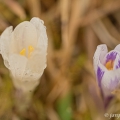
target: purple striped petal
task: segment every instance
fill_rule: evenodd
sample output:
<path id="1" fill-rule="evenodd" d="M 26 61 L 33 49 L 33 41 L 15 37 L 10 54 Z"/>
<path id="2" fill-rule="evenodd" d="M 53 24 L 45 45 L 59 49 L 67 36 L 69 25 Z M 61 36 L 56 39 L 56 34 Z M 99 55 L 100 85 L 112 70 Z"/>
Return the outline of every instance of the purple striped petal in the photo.
<path id="1" fill-rule="evenodd" d="M 108 62 L 110 60 L 114 61 L 116 59 L 117 53 L 116 51 L 113 51 L 109 52 L 106 56 L 106 62 Z"/>
<path id="2" fill-rule="evenodd" d="M 120 68 L 120 58 L 119 53 L 116 57 L 115 61 L 114 62 L 113 70 L 115 70 L 119 68 Z"/>
<path id="3" fill-rule="evenodd" d="M 116 76 L 113 80 L 112 78 L 109 85 L 109 89 L 112 91 L 118 88 L 119 84 L 119 80 Z"/>
<path id="4" fill-rule="evenodd" d="M 105 96 L 109 96 L 111 93 L 113 91 L 119 88 L 120 86 L 120 69 L 115 70 L 105 71 L 104 75 L 101 82 L 101 85 Z"/>
<path id="5" fill-rule="evenodd" d="M 98 84 L 100 88 L 101 86 L 101 81 L 104 74 L 104 72 L 99 66 L 97 69 L 97 74 Z"/>
<path id="6" fill-rule="evenodd" d="M 116 66 L 115 67 L 116 69 L 120 68 L 120 60 L 118 60 L 118 62 Z"/>

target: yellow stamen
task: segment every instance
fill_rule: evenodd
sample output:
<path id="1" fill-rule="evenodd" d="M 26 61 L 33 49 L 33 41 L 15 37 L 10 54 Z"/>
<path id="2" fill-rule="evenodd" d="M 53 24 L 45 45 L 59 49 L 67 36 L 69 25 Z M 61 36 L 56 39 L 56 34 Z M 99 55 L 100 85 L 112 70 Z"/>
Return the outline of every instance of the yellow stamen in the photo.
<path id="1" fill-rule="evenodd" d="M 26 49 L 22 49 L 20 52 L 20 56 L 21 55 L 25 56 L 26 53 Z"/>
<path id="2" fill-rule="evenodd" d="M 34 47 L 33 46 L 30 46 L 28 47 L 28 50 L 26 54 L 26 49 L 25 48 L 20 51 L 20 55 L 22 55 L 25 56 L 29 58 L 31 56 L 31 54 L 34 51 Z M 27 54 L 27 55 L 26 55 Z"/>
<path id="3" fill-rule="evenodd" d="M 35 49 L 31 46 L 28 47 L 29 52 L 33 52 L 34 50 Z"/>
<path id="4" fill-rule="evenodd" d="M 28 49 L 28 57 L 30 57 L 32 52 L 34 51 L 34 47 L 33 46 L 29 46 Z"/>
<path id="5" fill-rule="evenodd" d="M 109 70 L 113 70 L 114 61 L 110 60 L 105 64 L 105 67 Z"/>

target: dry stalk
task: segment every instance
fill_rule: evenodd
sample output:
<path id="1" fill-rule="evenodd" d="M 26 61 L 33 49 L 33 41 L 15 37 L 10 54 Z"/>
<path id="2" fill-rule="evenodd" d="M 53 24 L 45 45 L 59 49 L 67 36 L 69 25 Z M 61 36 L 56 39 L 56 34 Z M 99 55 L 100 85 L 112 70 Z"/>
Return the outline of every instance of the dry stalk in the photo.
<path id="1" fill-rule="evenodd" d="M 120 9 L 120 0 L 115 0 L 117 1 L 112 0 L 106 4 L 104 4 L 99 8 L 92 10 L 85 16 L 83 16 L 82 21 L 80 17 L 79 19 L 78 26 L 85 26 L 94 22 L 98 19 L 103 17 L 108 14 L 112 13 Z"/>
<path id="2" fill-rule="evenodd" d="M 26 0 L 29 10 L 31 16 L 34 17 L 34 16 L 42 18 L 41 17 L 41 7 L 40 0 Z"/>
<path id="3" fill-rule="evenodd" d="M 105 26 L 101 20 L 96 21 L 93 25 L 92 23 L 92 27 L 94 31 L 102 42 L 106 44 L 111 48 L 114 48 L 118 43 L 119 45 L 119 41 L 112 36 L 111 37 L 111 33 L 110 35 L 109 33 Z"/>

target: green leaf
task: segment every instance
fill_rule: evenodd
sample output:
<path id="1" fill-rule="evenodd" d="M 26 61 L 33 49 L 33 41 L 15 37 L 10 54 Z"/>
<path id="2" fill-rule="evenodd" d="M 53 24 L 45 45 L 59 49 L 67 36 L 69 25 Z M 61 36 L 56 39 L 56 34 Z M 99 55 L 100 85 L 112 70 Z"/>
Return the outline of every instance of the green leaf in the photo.
<path id="1" fill-rule="evenodd" d="M 61 119 L 62 120 L 71 120 L 72 118 L 72 107 L 71 109 L 72 105 L 72 98 L 71 94 L 67 94 L 67 95 L 61 98 L 59 98 L 56 105 L 57 105 L 57 110 L 59 115 Z"/>

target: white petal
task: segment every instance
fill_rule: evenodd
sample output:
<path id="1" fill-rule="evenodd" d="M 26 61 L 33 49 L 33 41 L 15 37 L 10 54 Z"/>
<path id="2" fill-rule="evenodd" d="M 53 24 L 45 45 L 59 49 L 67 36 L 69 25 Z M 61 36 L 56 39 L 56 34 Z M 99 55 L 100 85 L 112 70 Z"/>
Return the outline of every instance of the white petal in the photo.
<path id="1" fill-rule="evenodd" d="M 99 63 L 103 64 L 104 62 L 103 57 L 104 59 L 104 57 L 107 53 L 108 52 L 107 47 L 105 44 L 101 44 L 103 45 L 98 45 L 93 58 L 94 66 L 95 71 L 96 73 L 97 69 Z"/>
<path id="2" fill-rule="evenodd" d="M 21 23 L 14 29 L 13 34 L 13 38 L 11 44 L 11 49 L 12 53 L 16 53 L 16 50 L 18 54 L 22 49 L 26 48 L 26 50 L 28 50 L 28 46 L 33 46 L 35 48 L 37 44 L 38 40 L 37 31 L 34 25 L 27 21 Z"/>
<path id="3" fill-rule="evenodd" d="M 48 41 L 46 30 L 46 26 L 45 28 L 44 23 L 41 19 L 35 17 L 31 19 L 30 22 L 36 27 L 38 35 L 38 48 L 43 49 L 43 50 L 47 51 Z"/>
<path id="4" fill-rule="evenodd" d="M 36 51 L 38 50 L 34 51 L 30 58 L 28 59 L 28 63 L 27 63 L 25 71 L 23 77 L 25 82 L 26 80 L 27 82 L 30 81 L 36 81 L 37 80 L 38 81 L 41 76 L 42 75 L 44 70 L 46 67 L 46 54 L 44 50 L 44 52 L 42 51 Z"/>
<path id="5" fill-rule="evenodd" d="M 8 61 L 8 57 L 9 57 L 9 47 L 10 47 L 11 35 L 12 35 L 12 30 L 13 30 L 13 27 L 11 26 L 5 29 L 5 31 L 2 33 L 2 35 L 0 36 L 0 52 L 1 53 L 4 60 L 7 62 Z M 8 66 L 5 66 L 8 67 Z M 6 64 L 7 65 L 7 64 Z"/>
<path id="6" fill-rule="evenodd" d="M 116 50 L 120 52 L 120 44 L 118 44 L 115 48 L 114 50 Z"/>
<path id="7" fill-rule="evenodd" d="M 43 72 L 43 71 L 46 67 L 46 54 L 41 52 L 37 52 L 33 54 L 30 58 L 28 62 L 28 67 L 31 68 L 32 71 L 36 73 L 38 73 Z"/>
<path id="8" fill-rule="evenodd" d="M 29 70 L 25 71 L 23 75 L 24 81 L 28 82 L 33 81 L 39 81 L 39 80 L 42 75 L 42 73 L 33 73 Z"/>
<path id="9" fill-rule="evenodd" d="M 46 54 L 45 53 L 41 51 L 42 52 L 36 51 L 35 51 L 32 56 L 28 59 L 28 61 L 24 75 L 24 79 L 28 81 L 28 80 L 32 79 L 30 80 L 34 79 L 32 80 L 38 80 L 41 76 L 42 75 L 44 70 L 46 67 Z"/>
<path id="10" fill-rule="evenodd" d="M 14 84 L 16 88 L 21 90 L 25 92 L 30 92 L 34 90 L 39 83 L 39 81 L 38 80 L 34 81 L 33 79 L 31 80 L 24 80 L 22 81 L 18 79 L 19 80 L 12 78 L 14 79 L 12 79 Z M 29 78 L 30 78 L 30 77 L 29 76 Z"/>
<path id="11" fill-rule="evenodd" d="M 23 80 L 23 74 L 25 70 L 27 62 L 27 58 L 23 56 L 21 56 L 17 54 L 11 54 L 9 60 L 10 70 L 13 76 L 16 80 L 18 79 L 19 80 Z"/>

